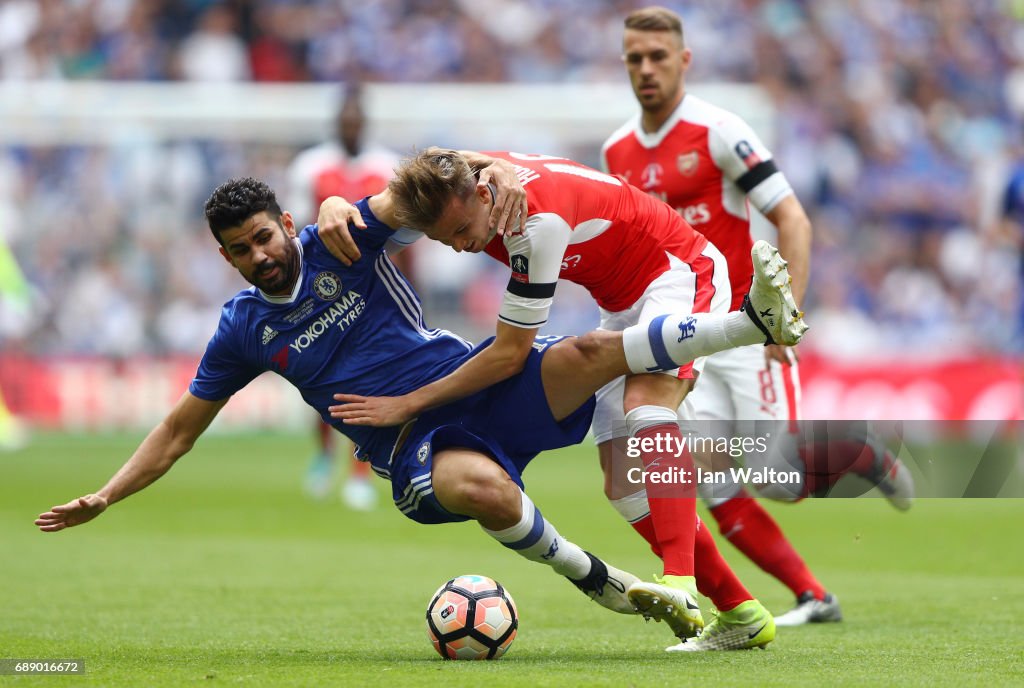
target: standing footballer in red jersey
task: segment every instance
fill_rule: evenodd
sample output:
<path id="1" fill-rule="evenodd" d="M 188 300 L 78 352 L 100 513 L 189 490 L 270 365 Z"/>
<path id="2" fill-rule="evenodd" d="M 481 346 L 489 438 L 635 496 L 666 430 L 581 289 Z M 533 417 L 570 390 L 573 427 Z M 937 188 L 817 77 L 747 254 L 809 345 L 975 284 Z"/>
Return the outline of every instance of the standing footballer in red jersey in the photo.
<path id="1" fill-rule="evenodd" d="M 761 241 L 750 251 L 756 263 L 751 289 L 741 311 L 728 312 L 729 285 L 724 257 L 669 207 L 617 178 L 560 157 L 511 153 L 489 154 L 513 163 L 527 196 L 526 221 L 519 231 L 499 236 L 487 224 L 494 200 L 488 188 L 479 186 L 468 160 L 456 152 L 430 148 L 402 164 L 386 191 L 371 197 L 368 206 L 378 220 L 394 228 L 415 228 L 459 251 L 485 252 L 510 267 L 511 276 L 498 317 L 496 337 L 476 355 L 448 376 L 399 398 L 336 396 L 347 404 L 338 416 L 351 423 L 390 426 L 408 421 L 431 407 L 463 397 L 517 373 L 536 333 L 546 322 L 559 277 L 586 287 L 602 309 L 602 329 L 620 331 L 639 324 L 641 331 L 660 333 L 674 347 L 684 347 L 693 364 L 662 374 L 628 375 L 624 395 L 603 397 L 601 416 L 628 426 L 628 435 L 644 443 L 640 457 L 648 471 L 694 470 L 684 449 L 676 412 L 703 357 L 726 348 L 770 341 L 795 344 L 805 329 L 790 292 L 788 272 L 776 249 Z M 650 496 L 651 522 L 664 563 L 664 577 L 657 583 L 633 582 L 627 594 L 640 613 L 667 622 L 678 638 L 694 637 L 704 626 L 695 595 L 698 588 L 722 610 L 735 611 L 722 650 L 764 645 L 775 633 L 771 616 L 743 587 L 720 558 L 710 536 L 696 518 L 694 491 L 680 481 Z M 636 352 L 629 340 L 625 354 L 636 359 L 634 370 L 658 370 L 659 355 Z M 668 312 L 684 315 L 671 321 L 659 314 Z M 677 447 L 674 452 L 658 448 L 659 442 Z M 321 211 L 321 232 L 329 225 Z"/>
<path id="2" fill-rule="evenodd" d="M 685 45 L 681 18 L 672 11 L 655 6 L 632 12 L 625 20 L 623 59 L 642 112 L 609 137 L 602 149 L 603 167 L 670 205 L 724 254 L 728 263 L 733 309 L 741 302 L 751 276 L 750 202 L 777 227 L 779 251 L 789 264 L 795 300 L 801 303 L 807 287 L 812 229 L 808 217 L 783 174 L 777 168 L 771 154 L 751 128 L 737 116 L 686 92 L 686 77 L 693 55 Z M 707 360 L 689 402 L 698 420 L 751 420 L 796 421 L 799 417 L 799 386 L 794 349 L 770 345 L 742 347 L 717 353 Z M 789 587 L 798 598 L 797 607 L 775 620 L 780 626 L 842 619 L 838 601 L 820 584 L 768 514 L 737 482 L 727 486 L 702 484 L 699 488 L 723 534 L 750 558 Z M 794 500 L 821 486 L 812 484 L 812 473 L 824 474 L 831 483 L 850 470 L 875 482 L 898 508 L 909 504 L 909 474 L 880 445 L 862 442 L 851 452 L 829 451 L 827 471 L 818 471 L 809 452 L 800 455 L 808 467 L 802 493 L 761 491 L 764 496 Z M 651 532 L 650 516 L 642 493 L 619 499 L 609 492 L 613 504 L 640 532 Z M 600 429 L 595 418 L 595 429 L 606 474 L 612 462 L 611 441 L 617 435 L 611 423 Z M 690 642 L 685 649 L 700 649 L 699 643 Z"/>
<path id="3" fill-rule="evenodd" d="M 368 145 L 365 136 L 368 123 L 362 100 L 362 88 L 357 82 L 346 85 L 343 100 L 334 117 L 334 136 L 329 140 L 300 152 L 288 167 L 288 206 L 301 225 L 310 221 L 324 199 L 334 194 L 358 199 L 377 190 L 389 180 L 400 157 L 397 153 L 378 145 Z M 322 500 L 328 496 L 339 468 L 336 453 L 337 433 L 318 417 L 315 421 L 318 450 L 308 467 L 304 483 L 305 490 L 311 496 Z M 372 482 L 369 464 L 355 459 L 354 444 L 350 449 L 348 474 L 341 490 L 342 502 L 352 510 L 367 511 L 376 508 L 377 492 Z M 394 260 L 407 278 L 413 279 L 411 256 L 404 253 Z"/>

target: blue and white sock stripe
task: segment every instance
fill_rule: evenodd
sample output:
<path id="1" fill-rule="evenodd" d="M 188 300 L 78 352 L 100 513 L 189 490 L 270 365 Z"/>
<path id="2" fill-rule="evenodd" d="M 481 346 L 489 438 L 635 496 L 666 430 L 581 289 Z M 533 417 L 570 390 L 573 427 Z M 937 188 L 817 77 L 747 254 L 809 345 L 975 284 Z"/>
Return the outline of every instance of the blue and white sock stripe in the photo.
<path id="1" fill-rule="evenodd" d="M 667 350 L 662 332 L 662 325 L 669 315 L 661 315 L 652 320 L 648 327 L 648 338 L 655 361 L 656 365 L 663 370 L 671 370 L 679 366 L 670 357 Z"/>
<path id="2" fill-rule="evenodd" d="M 521 539 L 510 542 L 501 542 L 505 547 L 515 550 L 523 550 L 533 546 L 541 539 L 545 531 L 546 523 L 539 509 L 534 505 L 533 512 L 532 525 L 529 532 Z"/>
<path id="3" fill-rule="evenodd" d="M 423 496 L 433 493 L 432 483 L 430 482 L 431 475 L 428 473 L 413 478 L 403 491 L 402 495 L 395 503 L 396 507 L 404 513 L 414 510 L 418 507 L 419 503 Z"/>

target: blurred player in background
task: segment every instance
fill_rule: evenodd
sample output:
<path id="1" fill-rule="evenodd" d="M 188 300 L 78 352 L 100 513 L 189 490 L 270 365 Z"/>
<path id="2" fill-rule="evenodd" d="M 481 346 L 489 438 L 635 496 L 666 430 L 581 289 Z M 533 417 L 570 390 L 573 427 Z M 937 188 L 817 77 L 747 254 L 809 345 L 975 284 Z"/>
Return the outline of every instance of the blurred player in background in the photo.
<path id="1" fill-rule="evenodd" d="M 1024 158 L 1019 158 L 1011 168 L 1002 196 L 999 217 L 995 233 L 996 239 L 1015 249 L 1019 254 L 1019 283 L 1024 286 Z M 1020 337 L 1024 337 L 1024 288 L 1018 294 L 1017 330 L 1019 347 Z M 1024 156 L 1024 147 L 1018 146 L 1018 153 Z"/>
<path id="2" fill-rule="evenodd" d="M 362 89 L 358 83 L 346 85 L 343 100 L 335 118 L 335 134 L 333 139 L 301 152 L 289 166 L 287 177 L 289 186 L 287 205 L 301 224 L 312 222 L 322 201 L 333 194 L 355 199 L 374 193 L 391 178 L 400 156 L 384 147 L 365 144 L 366 117 L 362 101 Z M 305 488 L 309 495 L 323 499 L 331 492 L 338 470 L 337 445 L 338 435 L 326 424 L 317 419 L 316 433 L 319 449 L 307 469 Z M 347 477 L 341 491 L 342 501 L 350 508 L 361 511 L 373 509 L 377 502 L 377 493 L 370 479 L 368 464 L 356 460 L 353 447 Z M 395 256 L 395 261 L 406 276 L 412 278 L 412 262 L 408 250 Z"/>
<path id="3" fill-rule="evenodd" d="M 623 58 L 641 113 L 610 136 L 602 148 L 603 168 L 667 203 L 726 255 L 731 286 L 731 308 L 738 308 L 751 277 L 750 250 L 752 243 L 749 206 L 750 202 L 778 229 L 778 249 L 789 264 L 795 301 L 801 304 L 807 287 L 812 228 L 802 205 L 759 137 L 737 116 L 686 92 L 685 80 L 693 55 L 684 42 L 682 20 L 675 12 L 658 6 L 633 11 L 625 20 Z M 799 419 L 799 382 L 795 349 L 772 345 L 742 347 L 710 356 L 688 401 L 699 421 L 753 420 L 794 422 Z M 842 620 L 838 600 L 824 588 L 783 534 L 774 519 L 736 482 L 729 485 L 702 485 L 698 488 L 719 526 L 721 533 L 760 567 L 783 582 L 797 597 L 797 607 L 776 619 L 779 626 Z M 827 461 L 827 469 L 810 465 L 810 453 L 800 455 L 807 469 L 802 495 L 762 489 L 764 496 L 793 500 L 829 486 L 850 470 L 879 486 L 899 508 L 909 507 L 907 472 L 879 443 L 862 440 L 842 449 L 818 453 L 818 465 Z M 608 493 L 614 507 L 638 530 L 650 528 L 651 518 L 643 492 L 622 497 Z M 595 432 L 607 477 L 612 463 L 612 433 Z"/>
<path id="4" fill-rule="evenodd" d="M 0 310 L 2 314 L 1 326 L 5 335 L 11 330 L 20 331 L 29 317 L 30 289 L 27 281 L 10 249 L 4 241 L 0 240 Z M 27 439 L 27 433 L 23 424 L 10 410 L 0 389 L 0 450 L 15 450 L 24 446 Z"/>

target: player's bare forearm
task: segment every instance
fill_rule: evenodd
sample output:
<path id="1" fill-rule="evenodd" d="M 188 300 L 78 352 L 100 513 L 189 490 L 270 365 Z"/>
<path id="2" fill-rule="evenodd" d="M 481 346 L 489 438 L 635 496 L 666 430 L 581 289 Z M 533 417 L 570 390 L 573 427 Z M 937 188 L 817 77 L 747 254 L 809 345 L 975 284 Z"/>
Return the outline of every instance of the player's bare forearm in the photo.
<path id="1" fill-rule="evenodd" d="M 812 236 L 812 229 L 810 221 L 805 211 L 795 195 L 791 195 L 784 199 L 767 214 L 767 218 L 775 225 L 778 231 L 778 247 L 781 254 L 789 264 L 789 271 L 793 281 L 793 294 L 798 304 L 803 304 L 807 288 L 810 268 L 810 259 Z"/>
<path id="2" fill-rule="evenodd" d="M 401 397 L 367 397 L 338 393 L 333 398 L 342 403 L 328 408 L 332 416 L 348 424 L 381 427 L 400 425 L 425 411 L 466 397 L 504 380 L 521 371 L 531 348 L 536 330 L 524 330 L 499 323 L 498 335 L 492 343 L 447 376 Z"/>
<path id="3" fill-rule="evenodd" d="M 35 522 L 43 531 L 53 532 L 85 523 L 99 515 L 109 506 L 143 489 L 164 475 L 178 459 L 190 450 L 196 440 L 206 428 L 226 401 L 208 402 L 186 393 L 168 416 L 149 433 L 130 458 L 99 491 L 54 507 L 40 515 Z"/>
<path id="4" fill-rule="evenodd" d="M 495 339 L 477 355 L 471 358 L 447 376 L 409 394 L 416 413 L 464 398 L 515 375 L 522 370 L 534 341 L 536 330 L 515 327 L 499 322 Z"/>

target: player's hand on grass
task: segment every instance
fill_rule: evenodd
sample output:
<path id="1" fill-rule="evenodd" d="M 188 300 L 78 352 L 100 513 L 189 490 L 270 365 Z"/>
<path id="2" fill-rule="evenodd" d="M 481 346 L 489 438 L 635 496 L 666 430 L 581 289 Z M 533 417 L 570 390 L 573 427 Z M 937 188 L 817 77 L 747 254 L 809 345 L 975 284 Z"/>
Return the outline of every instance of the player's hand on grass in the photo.
<path id="1" fill-rule="evenodd" d="M 404 397 L 367 397 L 359 395 L 341 394 L 335 394 L 333 399 L 343 403 L 329 407 L 332 418 L 341 419 L 345 424 L 381 427 L 401 425 L 415 417 L 416 413 Z"/>
<path id="2" fill-rule="evenodd" d="M 343 198 L 336 196 L 331 196 L 324 200 L 320 207 L 317 222 L 321 240 L 333 256 L 347 266 L 360 258 L 361 254 L 351 235 L 349 228 L 350 222 L 360 229 L 366 229 L 366 225 L 358 209 Z"/>
<path id="3" fill-rule="evenodd" d="M 798 355 L 795 347 L 773 344 L 764 346 L 765 360 L 766 369 L 773 360 L 785 365 L 790 365 L 798 360 Z"/>
<path id="4" fill-rule="evenodd" d="M 85 523 L 100 515 L 108 507 L 107 499 L 95 494 L 89 494 L 62 505 L 52 507 L 50 511 L 40 514 L 34 523 L 44 532 L 55 532 Z"/>
<path id="5" fill-rule="evenodd" d="M 493 183 L 496 191 L 494 204 L 489 217 L 489 227 L 496 228 L 498 236 L 520 234 L 528 215 L 526 193 L 516 173 L 515 166 L 504 160 L 496 159 L 494 162 L 480 171 L 478 187 Z"/>

